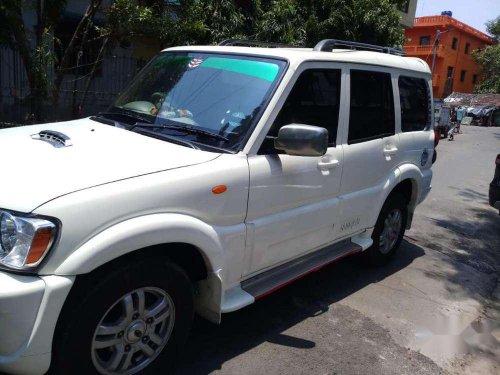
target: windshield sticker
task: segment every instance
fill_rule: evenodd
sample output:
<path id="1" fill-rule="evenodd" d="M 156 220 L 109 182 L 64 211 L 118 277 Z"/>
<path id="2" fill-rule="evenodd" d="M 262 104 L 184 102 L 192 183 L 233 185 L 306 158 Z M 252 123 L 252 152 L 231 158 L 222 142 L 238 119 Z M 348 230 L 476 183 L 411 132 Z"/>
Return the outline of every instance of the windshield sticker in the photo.
<path id="1" fill-rule="evenodd" d="M 224 70 L 255 77 L 266 81 L 273 82 L 275 79 L 279 71 L 279 66 L 276 64 L 260 61 L 244 60 L 229 58 L 209 57 L 201 63 L 201 67 Z"/>
<path id="2" fill-rule="evenodd" d="M 188 65 L 188 68 L 193 69 L 199 66 L 203 61 L 204 60 L 199 58 L 195 58 L 191 60 Z"/>

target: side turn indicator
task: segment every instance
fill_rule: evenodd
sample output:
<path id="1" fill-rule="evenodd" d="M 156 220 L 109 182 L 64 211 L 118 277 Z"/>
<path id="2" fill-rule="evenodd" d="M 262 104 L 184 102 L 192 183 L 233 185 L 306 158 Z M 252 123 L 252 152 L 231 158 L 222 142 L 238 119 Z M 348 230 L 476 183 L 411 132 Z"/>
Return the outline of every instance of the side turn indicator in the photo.
<path id="1" fill-rule="evenodd" d="M 225 185 L 217 185 L 212 188 L 212 193 L 215 194 L 221 194 L 227 191 L 227 186 Z"/>

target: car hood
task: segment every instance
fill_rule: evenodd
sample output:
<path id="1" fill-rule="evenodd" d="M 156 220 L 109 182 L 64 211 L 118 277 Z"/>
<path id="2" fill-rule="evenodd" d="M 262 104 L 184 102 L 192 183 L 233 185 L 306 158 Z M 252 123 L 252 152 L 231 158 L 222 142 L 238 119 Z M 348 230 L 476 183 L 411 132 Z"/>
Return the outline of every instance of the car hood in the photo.
<path id="1" fill-rule="evenodd" d="M 198 150 L 149 137 L 107 125 L 88 119 L 28 126 L 0 130 L 1 169 L 0 188 L 0 208 L 9 209 L 22 212 L 29 212 L 44 203 L 57 197 L 79 190 L 115 181 L 152 173 L 193 165 L 213 160 L 221 154 Z M 56 140 L 36 139 L 47 130 L 51 132 L 60 132 L 55 134 Z M 59 137 L 69 137 L 66 141 Z"/>

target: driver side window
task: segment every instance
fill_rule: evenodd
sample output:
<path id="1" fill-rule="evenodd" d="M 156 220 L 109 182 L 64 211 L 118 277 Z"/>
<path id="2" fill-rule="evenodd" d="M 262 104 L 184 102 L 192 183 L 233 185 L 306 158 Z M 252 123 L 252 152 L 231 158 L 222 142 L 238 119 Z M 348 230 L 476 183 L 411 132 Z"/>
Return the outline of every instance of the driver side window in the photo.
<path id="1" fill-rule="evenodd" d="M 294 123 L 312 125 L 327 128 L 329 135 L 329 146 L 335 146 L 337 133 L 340 98 L 340 87 L 341 69 L 310 69 L 301 73 L 268 133 L 259 153 L 260 154 L 274 154 L 279 152 L 274 149 L 274 138 L 277 137 L 279 130 L 282 126 Z"/>

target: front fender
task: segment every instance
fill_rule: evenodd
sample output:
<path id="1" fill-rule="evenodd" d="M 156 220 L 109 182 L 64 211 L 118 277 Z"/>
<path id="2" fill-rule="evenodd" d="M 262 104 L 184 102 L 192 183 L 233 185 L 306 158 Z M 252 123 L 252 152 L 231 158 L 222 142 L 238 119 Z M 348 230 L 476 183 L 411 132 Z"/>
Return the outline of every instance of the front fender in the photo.
<path id="1" fill-rule="evenodd" d="M 170 243 L 183 243 L 190 244 L 200 249 L 205 261 L 208 271 L 217 271 L 223 267 L 223 256 L 224 242 L 230 241 L 244 232 L 243 224 L 217 228 L 209 225 L 198 219 L 185 215 L 168 213 L 170 214 L 151 214 L 126 220 L 110 227 L 96 235 L 70 254 L 55 270 L 55 275 L 74 275 L 88 273 L 114 259 L 136 250 L 151 246 Z"/>

